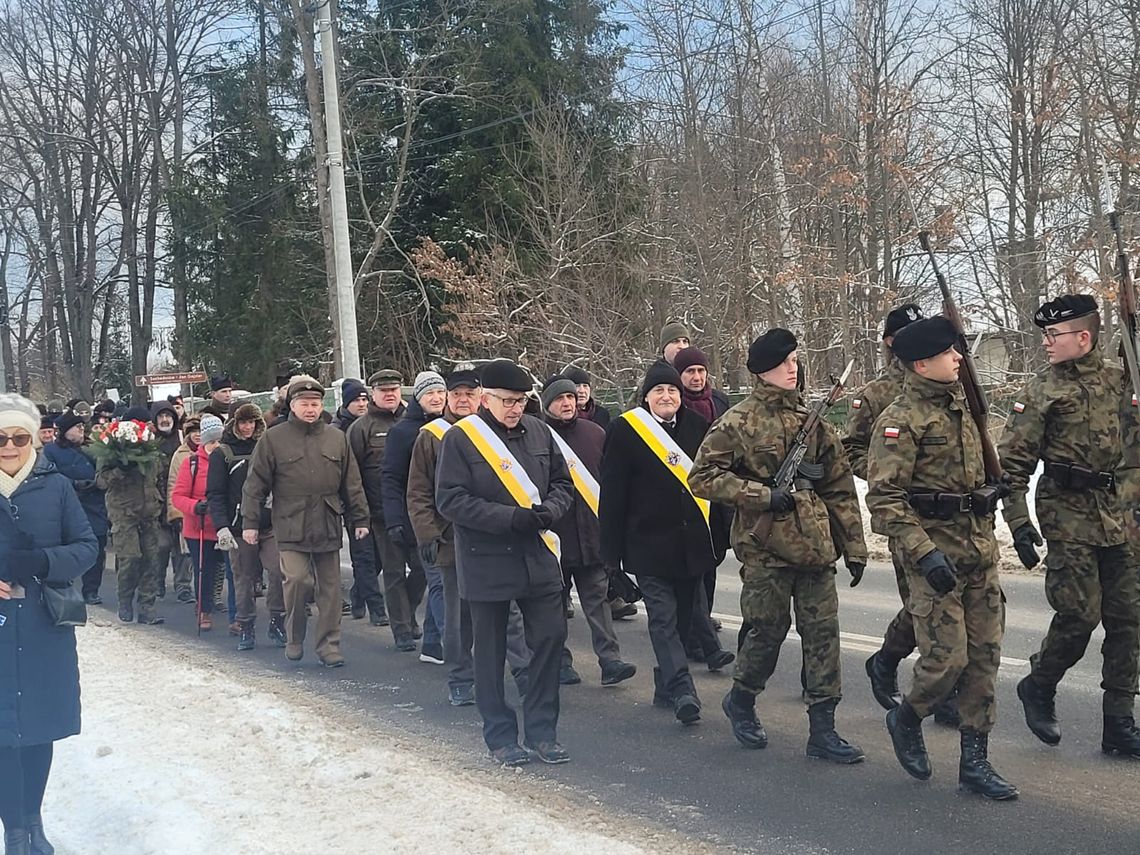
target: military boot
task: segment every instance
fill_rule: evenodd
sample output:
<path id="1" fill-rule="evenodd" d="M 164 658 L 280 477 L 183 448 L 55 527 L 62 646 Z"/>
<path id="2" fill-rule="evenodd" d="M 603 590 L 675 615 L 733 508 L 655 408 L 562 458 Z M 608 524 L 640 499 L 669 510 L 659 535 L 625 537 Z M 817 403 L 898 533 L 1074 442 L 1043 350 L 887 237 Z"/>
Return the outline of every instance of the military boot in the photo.
<path id="1" fill-rule="evenodd" d="M 961 730 L 961 756 L 959 770 L 959 789 L 979 794 L 991 800 L 1009 800 L 1016 799 L 1019 793 L 1018 789 L 1003 778 L 993 768 L 988 759 L 988 735 L 971 728 Z"/>
<path id="2" fill-rule="evenodd" d="M 276 647 L 280 648 L 286 646 L 287 642 L 287 636 L 284 625 L 285 618 L 285 614 L 271 614 L 268 630 L 268 638 Z"/>
<path id="3" fill-rule="evenodd" d="M 34 815 L 26 818 L 25 823 L 29 837 L 29 852 L 33 855 L 54 855 L 55 850 L 53 845 L 48 841 L 44 833 L 41 815 Z"/>
<path id="4" fill-rule="evenodd" d="M 256 646 L 253 621 L 241 621 L 240 626 L 237 647 L 237 651 L 246 651 L 253 650 Z"/>
<path id="5" fill-rule="evenodd" d="M 1023 705 L 1025 718 L 1027 725 L 1037 738 L 1049 745 L 1057 745 L 1061 740 L 1061 734 L 1055 712 L 1055 688 L 1045 689 L 1039 685 L 1028 675 L 1017 684 L 1017 694 Z"/>
<path id="6" fill-rule="evenodd" d="M 896 757 L 905 771 L 912 776 L 920 780 L 930 779 L 932 772 L 931 765 L 922 735 L 921 720 L 911 706 L 904 700 L 900 706 L 888 712 L 886 716 L 886 725 L 891 737 Z"/>
<path id="7" fill-rule="evenodd" d="M 1140 758 L 1140 732 L 1137 728 L 1133 716 L 1113 716 L 1105 715 L 1102 742 L 1102 751 L 1106 754 L 1136 758 Z"/>
<path id="8" fill-rule="evenodd" d="M 766 747 L 768 743 L 766 733 L 755 712 L 755 696 L 735 686 L 722 699 L 722 709 L 730 721 L 733 735 L 742 746 L 751 749 L 761 749 Z"/>
<path id="9" fill-rule="evenodd" d="M 5 829 L 4 837 L 5 845 L 5 855 L 31 855 L 29 838 L 29 834 L 27 830 L 23 828 L 16 828 L 12 829 Z"/>
<path id="10" fill-rule="evenodd" d="M 898 687 L 897 675 L 898 661 L 890 661 L 881 649 L 866 660 L 865 668 L 871 683 L 872 691 L 876 701 L 886 710 L 890 710 L 902 704 L 902 697 Z"/>
<path id="11" fill-rule="evenodd" d="M 806 749 L 807 756 L 841 764 L 852 764 L 860 762 L 865 759 L 865 754 L 859 747 L 848 742 L 835 732 L 834 717 L 837 701 L 830 700 L 814 704 L 808 707 L 810 734 Z"/>

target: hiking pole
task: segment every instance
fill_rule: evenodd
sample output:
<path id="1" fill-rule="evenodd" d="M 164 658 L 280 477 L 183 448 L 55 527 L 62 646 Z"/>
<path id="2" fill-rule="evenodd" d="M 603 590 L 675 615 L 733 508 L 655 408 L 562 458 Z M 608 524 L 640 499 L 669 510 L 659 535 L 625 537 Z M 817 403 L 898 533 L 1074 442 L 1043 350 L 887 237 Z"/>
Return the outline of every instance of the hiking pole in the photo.
<path id="1" fill-rule="evenodd" d="M 201 635 L 202 601 L 202 594 L 204 579 L 204 548 L 205 514 L 198 515 L 200 528 L 199 533 L 199 543 L 198 554 L 199 560 L 197 570 L 197 635 L 200 640 Z"/>

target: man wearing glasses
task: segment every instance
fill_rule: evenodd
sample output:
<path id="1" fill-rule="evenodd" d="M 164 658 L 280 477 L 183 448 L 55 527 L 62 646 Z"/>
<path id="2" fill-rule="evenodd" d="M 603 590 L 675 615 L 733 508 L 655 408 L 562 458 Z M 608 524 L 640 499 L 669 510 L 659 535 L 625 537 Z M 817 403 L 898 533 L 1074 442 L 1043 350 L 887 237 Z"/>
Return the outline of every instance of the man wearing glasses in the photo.
<path id="1" fill-rule="evenodd" d="M 570 757 L 557 741 L 560 660 L 566 633 L 558 539 L 549 529 L 572 507 L 574 488 L 568 467 L 551 433 L 539 419 L 523 414 L 532 380 L 522 368 L 507 360 L 496 360 L 484 366 L 479 411 L 459 421 L 443 436 L 436 476 L 436 500 L 439 513 L 453 523 L 459 593 L 469 604 L 473 632 L 475 697 L 482 718 L 485 741 L 495 760 L 510 768 L 528 763 L 531 755 L 518 744 L 518 724 L 514 710 L 506 704 L 503 679 L 510 601 L 516 601 L 522 614 L 526 638 L 532 651 L 528 689 L 522 703 L 527 746 L 545 763 L 564 763 Z"/>
<path id="2" fill-rule="evenodd" d="M 1065 295 L 1041 305 L 1033 320 L 1043 331 L 1043 345 L 1051 370 L 1032 379 L 1016 399 L 999 448 L 1003 470 L 1012 478 L 1012 493 L 1002 509 L 1021 562 L 1030 569 L 1040 561 L 1036 548 L 1047 542 L 1045 587 L 1047 598 L 1056 613 L 1039 651 L 1031 657 L 1031 673 L 1017 685 L 1029 729 L 1047 745 L 1059 744 L 1061 733 L 1055 711 L 1056 688 L 1066 672 L 1082 658 L 1095 628 L 1103 623 L 1103 750 L 1106 754 L 1140 758 L 1140 735 L 1133 718 L 1140 650 L 1140 574 L 1126 538 L 1124 510 L 1117 493 L 1116 472 L 1122 465 L 1122 420 L 1135 420 L 1136 408 L 1121 367 L 1106 362 L 1098 344 L 1100 318 L 1096 301 L 1088 295 Z M 1036 492 L 1036 512 L 1040 534 L 1030 518 L 1027 502 L 1028 484 L 1040 461 L 1045 467 Z"/>

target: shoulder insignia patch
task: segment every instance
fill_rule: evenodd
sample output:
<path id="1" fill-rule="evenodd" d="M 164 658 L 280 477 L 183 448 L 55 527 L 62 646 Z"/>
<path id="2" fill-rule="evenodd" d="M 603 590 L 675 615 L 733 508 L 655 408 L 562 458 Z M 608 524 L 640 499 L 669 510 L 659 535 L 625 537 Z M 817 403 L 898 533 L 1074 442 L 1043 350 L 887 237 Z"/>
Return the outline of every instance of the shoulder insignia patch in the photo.
<path id="1" fill-rule="evenodd" d="M 1021 414 L 1025 411 L 1026 405 L 1021 402 L 1015 402 L 1013 406 L 1013 412 Z"/>
<path id="2" fill-rule="evenodd" d="M 1133 393 L 1131 399 L 1131 403 L 1134 408 L 1140 406 L 1140 402 L 1138 400 L 1137 394 Z"/>
<path id="3" fill-rule="evenodd" d="M 883 436 L 886 438 L 897 439 L 900 435 L 900 429 L 897 427 L 884 427 Z"/>
<path id="4" fill-rule="evenodd" d="M 858 398 L 854 398 L 852 402 L 852 409 L 860 409 L 862 405 L 862 399 Z"/>

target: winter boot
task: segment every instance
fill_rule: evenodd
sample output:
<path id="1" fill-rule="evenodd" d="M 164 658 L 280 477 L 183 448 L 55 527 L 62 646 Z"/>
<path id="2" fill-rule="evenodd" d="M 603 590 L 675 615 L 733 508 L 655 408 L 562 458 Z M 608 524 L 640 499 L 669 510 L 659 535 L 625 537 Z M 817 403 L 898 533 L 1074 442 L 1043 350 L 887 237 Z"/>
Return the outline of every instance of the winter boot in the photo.
<path id="1" fill-rule="evenodd" d="M 1102 750 L 1105 754 L 1122 756 L 1134 758 L 1140 758 L 1140 731 L 1136 728 L 1134 716 L 1113 716 L 1105 715 L 1102 742 Z"/>
<path id="2" fill-rule="evenodd" d="M 31 855 L 32 851 L 30 847 L 29 834 L 27 830 L 23 828 L 16 828 L 14 829 L 5 829 L 4 839 L 5 841 L 5 855 Z"/>
<path id="3" fill-rule="evenodd" d="M 842 764 L 853 764 L 865 760 L 865 755 L 861 748 L 846 741 L 836 733 L 834 723 L 834 713 L 838 702 L 835 699 L 814 704 L 808 707 L 810 734 L 806 749 L 807 756 Z"/>
<path id="4" fill-rule="evenodd" d="M 34 815 L 25 820 L 30 842 L 29 850 L 32 855 L 54 855 L 55 850 L 44 834 L 42 816 Z"/>
<path id="5" fill-rule="evenodd" d="M 1000 776 L 993 768 L 988 759 L 988 734 L 980 732 L 972 728 L 966 728 L 961 731 L 961 756 L 959 770 L 959 789 L 978 794 L 993 800 L 1008 800 L 1017 799 L 1019 790 Z"/>
<path id="6" fill-rule="evenodd" d="M 898 687 L 897 674 L 898 662 L 889 660 L 881 650 L 866 660 L 865 669 L 870 681 L 874 698 L 882 707 L 888 711 L 901 705 L 902 697 Z"/>
<path id="7" fill-rule="evenodd" d="M 268 630 L 268 638 L 276 647 L 281 648 L 287 644 L 287 637 L 284 625 L 285 618 L 285 614 L 271 614 Z"/>
<path id="8" fill-rule="evenodd" d="M 1017 684 L 1017 694 L 1023 705 L 1025 718 L 1028 727 L 1039 739 L 1049 745 L 1057 745 L 1061 740 L 1061 734 L 1055 712 L 1055 688 L 1045 690 L 1028 675 Z"/>
<path id="9" fill-rule="evenodd" d="M 932 712 L 933 717 L 936 723 L 943 726 L 958 729 L 961 723 L 959 711 L 957 694 L 953 693 L 935 706 Z"/>
<path id="10" fill-rule="evenodd" d="M 118 616 L 121 622 L 126 623 L 133 623 L 134 619 L 134 611 L 132 603 L 129 602 L 124 604 L 120 603 L 118 610 Z"/>
<path id="11" fill-rule="evenodd" d="M 247 651 L 252 650 L 256 647 L 253 621 L 242 621 L 240 625 L 237 647 L 237 651 Z"/>
<path id="12" fill-rule="evenodd" d="M 751 749 L 764 749 L 768 743 L 766 733 L 755 712 L 755 696 L 735 686 L 722 700 L 722 709 L 730 721 L 733 735 L 742 746 Z"/>
<path id="13" fill-rule="evenodd" d="M 886 718 L 886 724 L 891 737 L 896 757 L 905 771 L 912 776 L 920 780 L 930 779 L 932 772 L 931 765 L 922 735 L 921 720 L 910 705 L 904 700 L 900 706 L 888 712 Z"/>

